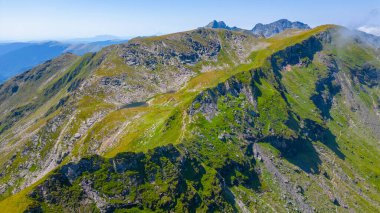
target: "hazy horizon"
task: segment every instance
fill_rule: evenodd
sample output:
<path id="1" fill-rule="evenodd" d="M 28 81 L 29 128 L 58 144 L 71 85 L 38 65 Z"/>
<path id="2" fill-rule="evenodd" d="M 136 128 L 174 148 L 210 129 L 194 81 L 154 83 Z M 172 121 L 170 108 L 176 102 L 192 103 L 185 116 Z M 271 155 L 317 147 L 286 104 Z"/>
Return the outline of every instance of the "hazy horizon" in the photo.
<path id="1" fill-rule="evenodd" d="M 13 41 L 34 41 L 55 40 L 59 41 L 83 38 L 91 38 L 101 35 L 114 36 L 122 38 L 165 34 L 193 29 L 204 25 L 213 20 L 221 20 L 232 26 L 236 26 L 246 29 L 250 29 L 257 23 L 269 23 L 284 18 L 294 21 L 301 21 L 313 27 L 324 24 L 337 24 L 375 34 L 380 36 L 380 0 L 352 1 L 330 1 L 324 0 L 316 2 L 308 2 L 297 0 L 287 2 L 276 0 L 268 2 L 258 1 L 218 1 L 214 0 L 204 1 L 197 0 L 190 2 L 182 2 L 165 0 L 160 2 L 151 0 L 135 1 L 92 1 L 88 0 L 76 1 L 72 0 L 58 1 L 36 0 L 37 1 L 16 0 L 10 1 L 0 0 L 0 42 Z"/>

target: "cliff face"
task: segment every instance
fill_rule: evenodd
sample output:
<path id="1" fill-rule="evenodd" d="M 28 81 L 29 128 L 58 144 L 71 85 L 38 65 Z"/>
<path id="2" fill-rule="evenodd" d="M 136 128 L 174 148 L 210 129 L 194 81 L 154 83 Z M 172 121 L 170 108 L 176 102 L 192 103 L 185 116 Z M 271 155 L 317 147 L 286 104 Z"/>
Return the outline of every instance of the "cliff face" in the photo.
<path id="1" fill-rule="evenodd" d="M 179 211 L 194 211 L 202 205 L 205 209 L 214 210 L 219 209 L 229 211 L 233 210 L 224 193 L 227 189 L 223 177 L 216 174 L 207 173 L 204 165 L 189 153 L 182 153 L 187 150 L 184 146 L 176 148 L 170 145 L 157 148 L 146 153 L 123 153 L 109 159 L 95 157 L 80 160 L 77 164 L 71 164 L 64 166 L 38 187 L 30 194 L 31 198 L 38 202 L 44 202 L 49 205 L 51 209 L 62 208 L 69 211 L 75 209 L 98 209 L 102 212 L 110 212 L 122 209 L 146 209 L 164 211 L 172 210 Z M 36 203 L 27 211 L 35 211 L 42 208 Z M 232 168 L 239 166 L 243 169 L 244 165 L 233 165 Z"/>
<path id="2" fill-rule="evenodd" d="M 222 30 L 203 29 L 160 37 L 136 39 L 127 44 L 112 46 L 79 62 L 81 68 L 70 68 L 68 73 L 78 73 L 74 75 L 65 74 L 47 88 L 65 88 L 61 98 L 55 98 L 50 107 L 46 107 L 46 122 L 24 139 L 25 143 L 17 142 L 19 149 L 9 146 L 13 135 L 6 129 L 8 145 L 1 150 L 11 150 L 12 156 L 2 158 L 4 171 L 0 180 L 22 181 L 18 188 L 10 188 L 15 184 L 3 185 L 3 197 L 11 190 L 15 191 L 39 180 L 37 184 L 20 192 L 26 200 L 24 206 L 27 212 L 46 211 L 98 211 L 102 212 L 125 211 L 172 211 L 176 212 L 213 211 L 234 212 L 271 211 L 276 212 L 299 211 L 305 212 L 322 211 L 377 211 L 380 205 L 378 171 L 375 166 L 379 163 L 380 150 L 377 143 L 380 139 L 379 92 L 378 76 L 380 64 L 377 51 L 353 37 L 345 40 L 342 46 L 342 28 L 333 26 L 325 26 L 310 30 L 265 40 L 237 32 Z M 9 197 L 0 203 L 6 205 L 15 198 Z"/>

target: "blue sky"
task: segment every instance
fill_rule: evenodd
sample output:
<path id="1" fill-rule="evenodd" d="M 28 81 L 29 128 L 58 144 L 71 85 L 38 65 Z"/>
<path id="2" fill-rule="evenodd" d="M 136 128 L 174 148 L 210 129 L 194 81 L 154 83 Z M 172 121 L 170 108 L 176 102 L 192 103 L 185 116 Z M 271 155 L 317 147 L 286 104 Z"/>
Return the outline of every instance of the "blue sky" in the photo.
<path id="1" fill-rule="evenodd" d="M 124 37 L 146 35 L 163 34 L 192 29 L 205 25 L 213 19 L 225 21 L 228 25 L 251 29 L 257 22 L 268 23 L 282 18 L 286 18 L 293 21 L 298 20 L 313 26 L 330 23 L 343 25 L 352 28 L 358 28 L 380 34 L 380 0 L 256 0 L 194 0 L 190 1 L 180 0 L 102 0 L 0 0 L 0 40 L 39 40 L 54 39 L 58 40 L 82 37 L 92 37 L 98 35 L 112 35 Z"/>

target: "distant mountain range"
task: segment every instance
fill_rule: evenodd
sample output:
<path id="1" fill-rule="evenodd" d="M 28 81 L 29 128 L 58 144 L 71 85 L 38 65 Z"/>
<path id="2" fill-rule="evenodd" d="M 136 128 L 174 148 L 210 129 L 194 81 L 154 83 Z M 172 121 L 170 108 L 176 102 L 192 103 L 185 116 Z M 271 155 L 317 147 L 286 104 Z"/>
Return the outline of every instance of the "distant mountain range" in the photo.
<path id="1" fill-rule="evenodd" d="M 109 40 L 97 41 L 97 37 L 91 40 L 79 39 L 62 42 L 53 41 L 39 42 L 27 42 L 5 43 L 0 44 L 0 83 L 41 63 L 56 57 L 64 53 L 69 52 L 78 55 L 82 55 L 88 52 L 96 52 L 106 46 L 125 42 L 128 40 Z"/>
<path id="2" fill-rule="evenodd" d="M 255 34 L 262 35 L 265 37 L 270 37 L 284 31 L 288 29 L 299 29 L 306 30 L 311 28 L 308 25 L 301 22 L 295 21 L 297 22 L 292 22 L 286 19 L 282 19 L 275 22 L 268 24 L 262 24 L 260 23 L 256 24 L 252 31 Z"/>
<path id="3" fill-rule="evenodd" d="M 208 28 L 221 29 L 225 29 L 237 31 L 242 31 L 254 34 L 259 36 L 266 37 L 266 38 L 271 37 L 288 29 L 299 29 L 306 30 L 311 28 L 308 25 L 301 22 L 295 21 L 297 22 L 292 22 L 286 19 L 281 19 L 272 23 L 266 24 L 259 23 L 254 26 L 251 30 L 242 29 L 237 27 L 230 27 L 222 21 L 217 21 L 215 20 L 211 22 L 207 25 L 204 27 Z"/>

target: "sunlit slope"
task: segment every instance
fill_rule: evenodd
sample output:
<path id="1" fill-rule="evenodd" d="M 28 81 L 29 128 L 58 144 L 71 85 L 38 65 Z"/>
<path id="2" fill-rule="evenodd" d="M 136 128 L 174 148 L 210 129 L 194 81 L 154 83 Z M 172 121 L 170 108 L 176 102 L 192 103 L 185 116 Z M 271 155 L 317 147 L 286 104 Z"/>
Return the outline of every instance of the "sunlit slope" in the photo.
<path id="1" fill-rule="evenodd" d="M 192 31 L 157 37 L 153 38 L 135 39 L 126 44 L 115 45 L 105 48 L 97 54 L 87 54 L 80 58 L 71 54 L 67 54 L 44 64 L 23 75 L 18 76 L 2 85 L 3 111 L 1 119 L 1 162 L 3 173 L 0 179 L 1 189 L 1 197 L 5 197 L 35 182 L 64 161 L 69 161 L 88 154 L 103 153 L 119 139 L 127 125 L 122 122 L 126 118 L 117 114 L 133 106 L 138 106 L 140 102 L 144 102 L 161 93 L 172 93 L 177 91 L 193 77 L 217 67 L 224 67 L 234 66 L 245 60 L 252 50 L 263 48 L 266 44 L 251 35 L 220 30 L 197 29 Z M 87 135 L 102 134 L 99 140 Z M 112 138 L 108 137 L 113 131 L 117 133 Z M 107 128 L 98 127 L 99 122 Z M 96 128 L 102 131 L 97 133 Z"/>
<path id="2" fill-rule="evenodd" d="M 46 179 L 0 202 L 8 208 L 53 211 L 62 211 L 75 209 L 79 211 L 204 211 L 243 212 L 264 211 L 269 212 L 310 211 L 358 211 L 373 212 L 379 210 L 379 171 L 376 166 L 379 162 L 380 121 L 379 114 L 379 53 L 356 38 L 346 36 L 348 30 L 329 25 L 302 32 L 287 32 L 266 40 L 222 30 L 209 30 L 207 36 L 202 35 L 207 31 L 194 31 L 154 38 L 140 39 L 131 43 L 133 47 L 116 46 L 105 49 L 96 55 L 101 62 L 93 68 L 68 103 L 72 106 L 59 129 L 60 133 L 55 141 L 64 145 L 66 136 L 72 141 L 67 153 L 55 166 L 60 167 L 47 175 Z M 179 63 L 170 68 L 164 53 L 170 53 L 172 47 L 185 53 L 186 66 Z M 188 49 L 183 39 L 189 35 L 199 40 L 202 48 Z M 240 44 L 246 48 L 244 55 L 231 45 L 236 43 L 236 36 L 241 39 Z M 132 89 L 136 79 L 142 79 L 143 93 Z M 190 56 L 194 49 L 201 50 L 203 56 Z M 120 96 L 121 91 L 131 92 L 132 96 Z M 171 82 L 166 80 L 180 78 L 184 81 Z M 147 57 L 150 62 L 140 61 L 141 57 Z M 126 53 L 131 52 L 139 58 L 134 58 Z M 166 89 L 159 86 L 165 84 L 171 85 Z M 155 75 L 156 81 L 146 76 Z M 157 59 L 155 50 L 161 53 Z M 218 54 L 214 56 L 213 51 L 218 49 Z M 191 74 L 186 73 L 188 68 L 192 70 Z M 179 71 L 176 75 L 167 74 Z M 92 156 L 95 152 L 101 156 Z"/>

